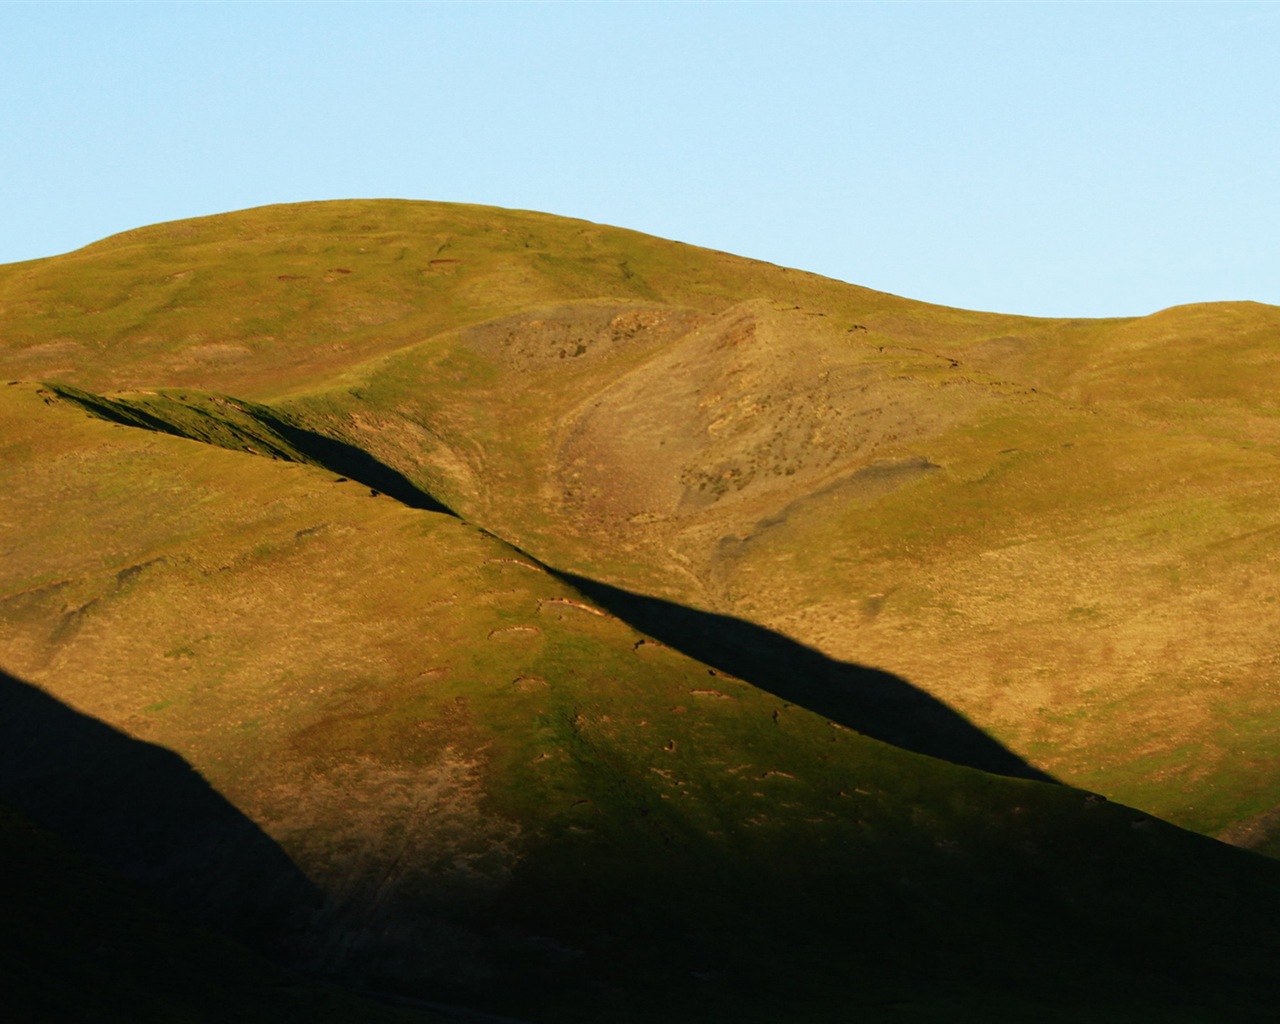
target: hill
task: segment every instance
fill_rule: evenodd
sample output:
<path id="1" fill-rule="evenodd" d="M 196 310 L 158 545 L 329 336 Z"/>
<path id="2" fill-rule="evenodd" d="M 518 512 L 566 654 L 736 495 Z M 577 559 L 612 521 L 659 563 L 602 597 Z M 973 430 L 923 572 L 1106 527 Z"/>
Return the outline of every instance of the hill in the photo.
<path id="1" fill-rule="evenodd" d="M 0 643 L 16 709 L 31 689 L 182 757 L 278 852 L 231 873 L 193 854 L 243 848 L 240 827 L 161 818 L 157 844 L 122 845 L 115 817 L 65 811 L 66 766 L 23 756 L 0 773 L 0 796 L 148 887 L 189 919 L 227 930 L 291 967 L 352 985 L 542 1019 L 839 1020 L 856 1011 L 895 1019 L 1126 1019 L 1157 1006 L 1168 1020 L 1262 1019 L 1280 942 L 1278 866 L 1152 818 L 1267 846 L 1266 811 L 1278 804 L 1267 612 L 1275 596 L 1267 346 L 1276 311 L 1247 305 L 1176 310 L 1135 321 L 1044 321 L 942 309 L 746 260 L 542 214 L 371 201 L 273 208 L 144 229 L 54 259 L 0 268 L 0 438 L 6 477 Z M 262 908 L 259 884 L 288 897 L 269 922 L 225 915 Z M 51 726 L 48 748 L 74 745 L 74 735 Z M 152 782 L 124 775 L 109 784 L 130 793 Z"/>

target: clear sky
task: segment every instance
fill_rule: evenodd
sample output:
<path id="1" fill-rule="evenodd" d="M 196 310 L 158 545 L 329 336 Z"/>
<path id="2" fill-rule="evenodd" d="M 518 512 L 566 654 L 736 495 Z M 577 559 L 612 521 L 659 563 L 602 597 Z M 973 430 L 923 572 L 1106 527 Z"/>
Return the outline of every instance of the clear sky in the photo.
<path id="1" fill-rule="evenodd" d="M 1280 304 L 1280 4 L 1272 3 L 788 3 L 52 3 L 0 2 L 0 263 L 50 255 L 144 224 L 277 202 L 356 197 L 432 199 L 534 209 L 623 226 L 947 305 L 1038 315 L 1130 315 L 1197 300 L 1247 299 Z"/>

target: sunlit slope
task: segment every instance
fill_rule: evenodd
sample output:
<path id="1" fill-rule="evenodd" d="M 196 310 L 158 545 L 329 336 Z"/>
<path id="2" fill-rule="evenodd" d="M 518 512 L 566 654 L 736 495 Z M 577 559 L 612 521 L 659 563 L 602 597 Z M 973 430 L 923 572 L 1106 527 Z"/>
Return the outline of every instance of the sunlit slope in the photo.
<path id="1" fill-rule="evenodd" d="M 853 1006 L 910 1020 L 1019 1019 L 1130 1019 L 1135 1006 L 1163 1007 L 1171 1020 L 1262 1019 L 1276 954 L 1280 883 L 1274 865 L 1070 789 L 985 775 L 876 743 L 645 639 L 506 545 L 447 515 L 410 507 L 319 468 L 107 422 L 38 385 L 0 387 L 4 467 L 0 642 L 8 672 L 77 711 L 181 756 L 278 845 L 322 894 L 267 944 L 298 966 L 370 987 L 474 1002 L 537 1019 L 826 1019 Z"/>
<path id="2" fill-rule="evenodd" d="M 876 664 L 929 691 L 1046 771 L 1197 829 L 1274 850 L 1264 822 L 1280 801 L 1273 641 L 1277 596 L 1275 467 L 1280 319 L 1275 308 L 1245 302 L 1181 308 L 1127 321 L 1036 320 L 946 309 L 620 230 L 538 214 L 426 203 L 352 202 L 277 207 L 142 229 L 54 259 L 0 268 L 0 361 L 10 378 L 60 379 L 96 390 L 192 386 L 263 402 L 376 457 L 473 522 L 564 569 L 760 622 L 840 659 Z"/>
<path id="3" fill-rule="evenodd" d="M 141 228 L 62 256 L 0 267 L 4 373 L 25 378 L 64 376 L 96 389 L 163 385 L 208 387 L 249 397 L 274 395 L 291 386 L 326 380 L 343 367 L 457 327 L 540 305 L 605 296 L 716 313 L 747 297 L 768 296 L 799 303 L 819 295 L 840 297 L 840 313 L 877 312 L 910 333 L 922 312 L 956 336 L 968 336 L 994 322 L 1018 324 L 1026 318 L 996 318 L 933 307 L 765 264 L 578 220 L 488 207 L 401 201 L 349 201 L 278 206 Z"/>
<path id="4" fill-rule="evenodd" d="M 343 386 L 293 398 L 290 408 L 376 451 L 480 522 L 562 566 L 753 619 L 841 658 L 877 664 L 920 684 L 1044 769 L 1201 830 L 1245 839 L 1244 823 L 1280 804 L 1280 719 L 1273 713 L 1277 576 L 1275 475 L 1277 310 L 1249 304 L 1187 308 L 1131 322 L 1006 322 L 974 316 L 964 338 L 945 312 L 842 314 L 840 287 L 828 283 L 811 305 L 753 297 L 708 317 L 677 308 L 602 300 L 538 307 L 433 338 L 352 373 Z M 1254 828 L 1248 840 L 1270 850 L 1272 840 Z"/>

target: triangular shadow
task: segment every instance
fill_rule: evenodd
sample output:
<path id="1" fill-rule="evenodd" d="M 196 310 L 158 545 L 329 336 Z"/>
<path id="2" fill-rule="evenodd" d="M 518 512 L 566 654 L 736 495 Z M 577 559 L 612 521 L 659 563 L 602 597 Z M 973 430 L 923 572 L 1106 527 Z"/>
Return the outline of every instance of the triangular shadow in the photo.
<path id="1" fill-rule="evenodd" d="M 298 425 L 267 407 L 215 395 L 224 405 L 230 404 L 252 422 L 267 429 L 245 433 L 243 427 L 211 415 L 208 410 L 186 402 L 184 396 L 168 400 L 196 423 L 212 424 L 212 430 L 194 430 L 191 422 L 172 421 L 135 402 L 112 399 L 64 384 L 45 382 L 43 392 L 72 402 L 96 417 L 113 423 L 197 441 L 217 447 L 238 449 L 252 441 L 252 452 L 294 462 L 298 454 L 311 463 L 356 481 L 411 508 L 453 515 L 457 514 L 429 493 L 416 486 L 407 477 L 359 447 Z"/>
<path id="2" fill-rule="evenodd" d="M 305 925 L 308 911 L 321 903 L 321 894 L 275 842 L 211 786 L 190 764 L 170 750 L 132 738 L 96 719 L 73 710 L 40 689 L 0 669 L 0 800 L 139 886 L 191 922 L 232 936 L 270 954 L 287 955 L 288 934 Z"/>
<path id="3" fill-rule="evenodd" d="M 1058 781 L 1023 760 L 945 704 L 892 673 L 836 660 L 783 635 L 731 616 L 702 611 L 548 567 L 548 571 L 636 629 L 689 656 L 863 734 L 898 747 L 995 774 L 1045 782 Z"/>
<path id="4" fill-rule="evenodd" d="M 411 508 L 451 515 L 457 514 L 429 493 L 415 486 L 407 477 L 360 448 L 329 436 L 300 427 L 263 410 L 257 413 L 259 419 L 316 464 L 354 480 Z"/>

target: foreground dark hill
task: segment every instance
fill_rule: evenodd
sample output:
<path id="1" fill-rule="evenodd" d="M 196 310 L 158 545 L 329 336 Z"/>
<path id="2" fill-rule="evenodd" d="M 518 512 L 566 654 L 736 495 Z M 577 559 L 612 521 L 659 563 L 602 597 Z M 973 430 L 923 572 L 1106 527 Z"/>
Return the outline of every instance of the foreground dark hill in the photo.
<path id="1" fill-rule="evenodd" d="M 5 868 L 0 888 L 0 969 L 6 1019 L 31 1024 L 91 1021 L 107 1024 L 136 1024 L 140 1021 L 246 1022 L 369 1022 L 373 1024 L 435 1024 L 456 1018 L 422 1008 L 400 1010 L 284 971 L 220 936 L 194 926 L 160 907 L 130 883 L 55 834 L 34 825 L 31 820 L 0 803 L 0 861 Z M 14 695 L 24 684 L 0 674 L 0 700 L 8 713 L 15 702 L 42 705 L 39 717 L 71 724 L 72 733 L 112 732 L 35 694 Z M 146 794 L 90 783 L 87 787 L 118 812 L 131 796 L 146 804 Z M 141 749 L 142 745 L 117 734 L 98 745 L 100 752 Z M 154 751 L 140 755 L 177 768 L 177 758 Z M 57 752 L 74 757 L 77 751 L 63 744 Z M 119 765 L 107 763 L 107 774 L 119 776 Z M 157 821 L 148 819 L 143 830 L 154 833 Z"/>
<path id="2" fill-rule="evenodd" d="M 901 659 L 939 665 L 958 650 L 949 681 L 961 693 L 982 660 L 889 586 L 864 597 L 848 578 L 894 568 L 936 573 L 943 528 L 959 559 L 1001 523 L 1060 525 L 1034 474 L 1008 477 L 986 507 L 943 453 L 969 432 L 982 452 L 1003 431 L 1053 427 L 1044 404 L 1090 421 L 1047 387 L 1068 388 L 1070 348 L 1132 325 L 1044 322 L 944 310 L 620 231 L 530 214 L 423 204 L 353 203 L 274 209 L 142 230 L 54 260 L 0 268 L 4 361 L 14 385 L 0 386 L 0 649 L 11 677 L 4 719 L 19 736 L 31 707 L 67 707 L 194 768 L 261 849 L 289 898 L 266 925 L 251 885 L 209 907 L 189 898 L 224 882 L 221 838 L 176 814 L 142 850 L 112 813 L 79 814 L 38 795 L 67 789 L 73 731 L 0 771 L 0 796 L 132 877 L 191 921 L 240 931 L 240 937 L 295 969 L 358 987 L 487 1008 L 530 1019 L 941 1020 L 1267 1020 L 1280 948 L 1278 865 L 1070 787 L 1034 781 L 1063 758 L 1014 741 L 1043 731 L 1041 706 L 1080 723 L 1070 742 L 1126 767 L 1113 738 L 1083 715 L 1071 658 L 1041 629 L 1065 704 L 1005 682 L 1026 731 L 992 729 L 943 686 L 773 624 L 761 608 L 811 609 L 825 592 L 857 606 L 833 635 L 868 642 L 891 623 Z M 991 332 L 1044 332 L 1035 384 L 963 374 L 924 346 L 982 347 Z M 1180 557 L 1178 544 L 1239 524 L 1203 509 L 1197 532 L 1126 518 L 1126 497 L 1110 495 L 1116 557 Z M 1246 793 L 1219 783 L 1249 775 L 1249 742 L 1266 751 L 1272 720 L 1260 717 L 1198 781 L 1205 807 L 1274 804 L 1263 770 Z M 1200 426 L 1214 494 L 1264 519 L 1261 472 L 1223 477 L 1220 444 Z M 1255 709 L 1261 667 L 1199 723 L 1205 748 Z M 1165 744 L 1193 720 L 1174 706 L 1169 729 L 1128 734 L 1130 743 Z M 1137 408 L 1100 415 L 1096 446 L 1121 419 L 1152 437 Z M 1024 641 L 1040 620 L 1012 617 L 1006 642 Z"/>

